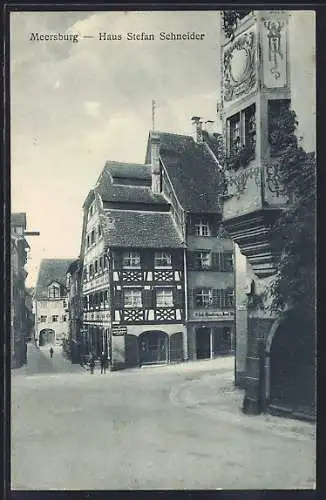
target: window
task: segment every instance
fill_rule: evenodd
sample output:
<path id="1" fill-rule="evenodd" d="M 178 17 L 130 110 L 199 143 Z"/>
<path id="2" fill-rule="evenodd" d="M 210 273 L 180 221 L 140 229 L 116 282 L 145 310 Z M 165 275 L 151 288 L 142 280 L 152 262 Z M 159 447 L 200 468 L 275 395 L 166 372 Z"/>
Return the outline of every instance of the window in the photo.
<path id="1" fill-rule="evenodd" d="M 235 114 L 237 115 L 232 116 L 229 120 L 229 150 L 230 152 L 235 153 L 239 152 L 239 151 L 241 147 L 241 134 L 240 125 L 241 127 L 240 120 L 240 113 Z"/>
<path id="2" fill-rule="evenodd" d="M 165 267 L 171 267 L 171 254 L 166 252 L 157 252 L 156 251 L 154 261 L 155 259 L 155 264 L 154 264 L 156 268 Z"/>
<path id="3" fill-rule="evenodd" d="M 198 236 L 210 236 L 210 229 L 209 227 L 208 220 L 203 218 L 196 221 L 195 226 L 195 235 Z"/>
<path id="4" fill-rule="evenodd" d="M 206 289 L 202 288 L 204 289 L 197 289 L 195 295 L 195 303 L 196 307 L 208 307 L 212 305 L 213 301 L 213 293 L 212 289 Z"/>
<path id="5" fill-rule="evenodd" d="M 92 245 L 95 241 L 95 230 L 93 230 L 91 231 L 90 240 L 90 244 Z"/>
<path id="6" fill-rule="evenodd" d="M 123 255 L 123 267 L 130 268 L 139 268 L 140 266 L 140 257 L 139 253 L 135 252 L 125 252 Z"/>
<path id="7" fill-rule="evenodd" d="M 62 321 L 65 322 L 67 321 L 67 319 L 66 315 L 63 315 L 62 317 Z"/>
<path id="8" fill-rule="evenodd" d="M 59 318 L 59 316 L 57 315 L 52 315 L 52 322 L 58 322 Z"/>
<path id="9" fill-rule="evenodd" d="M 173 307 L 173 294 L 172 289 L 164 288 L 160 289 L 156 289 L 156 303 L 157 307 Z"/>
<path id="10" fill-rule="evenodd" d="M 87 235 L 87 248 L 89 248 L 90 244 L 90 237 L 91 236 Z"/>
<path id="11" fill-rule="evenodd" d="M 98 233 L 99 239 L 102 235 L 102 229 L 100 224 L 98 227 Z"/>
<path id="12" fill-rule="evenodd" d="M 211 253 L 212 252 L 206 251 L 195 252 L 195 267 L 198 269 L 203 269 L 210 268 L 212 264 Z"/>
<path id="13" fill-rule="evenodd" d="M 92 277 L 94 273 L 94 268 L 93 264 L 90 264 L 89 269 L 89 276 Z"/>
<path id="14" fill-rule="evenodd" d="M 124 292 L 124 307 L 142 307 L 142 300 L 141 289 L 135 289 L 129 288 L 131 289 L 125 289 Z"/>
<path id="15" fill-rule="evenodd" d="M 49 298 L 59 298 L 60 296 L 60 287 L 57 285 L 51 285 L 48 290 Z"/>
<path id="16" fill-rule="evenodd" d="M 47 321 L 47 316 L 43 315 L 40 317 L 40 322 L 42 322 L 43 323 Z"/>
<path id="17" fill-rule="evenodd" d="M 100 273 L 103 269 L 103 257 L 100 257 L 99 260 L 99 271 Z"/>
<path id="18" fill-rule="evenodd" d="M 94 269 L 95 274 L 98 273 L 98 262 L 99 261 L 95 260 Z"/>
<path id="19" fill-rule="evenodd" d="M 254 151 L 256 140 L 256 113 L 255 104 L 253 104 L 241 112 L 239 112 L 227 119 L 228 129 L 228 154 L 237 154 L 246 145 Z"/>

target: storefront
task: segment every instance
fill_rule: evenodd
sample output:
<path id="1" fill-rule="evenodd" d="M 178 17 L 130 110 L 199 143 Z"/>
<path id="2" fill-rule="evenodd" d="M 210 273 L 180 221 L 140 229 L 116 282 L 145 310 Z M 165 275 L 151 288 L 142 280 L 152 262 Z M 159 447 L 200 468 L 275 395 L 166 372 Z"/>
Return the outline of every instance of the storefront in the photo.
<path id="1" fill-rule="evenodd" d="M 234 353 L 235 347 L 234 325 L 233 314 L 229 311 L 226 315 L 226 313 L 216 314 L 213 320 L 204 320 L 205 316 L 201 316 L 201 320 L 193 320 L 188 322 L 188 343 L 189 359 L 211 359 L 223 355 L 228 355 Z"/>

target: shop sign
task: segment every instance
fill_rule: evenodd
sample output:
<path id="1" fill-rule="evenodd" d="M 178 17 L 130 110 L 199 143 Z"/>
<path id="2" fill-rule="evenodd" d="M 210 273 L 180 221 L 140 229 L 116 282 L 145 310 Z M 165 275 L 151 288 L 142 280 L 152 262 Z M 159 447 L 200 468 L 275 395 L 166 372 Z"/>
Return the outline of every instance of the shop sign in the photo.
<path id="1" fill-rule="evenodd" d="M 205 318 L 210 319 L 214 318 L 219 319 L 223 319 L 227 317 L 230 317 L 234 315 L 234 311 L 200 311 L 198 312 L 193 312 L 192 316 L 196 318 L 201 318 L 201 319 Z"/>
<path id="2" fill-rule="evenodd" d="M 126 326 L 114 325 L 112 327 L 112 335 L 115 336 L 123 336 L 127 334 L 127 328 Z"/>

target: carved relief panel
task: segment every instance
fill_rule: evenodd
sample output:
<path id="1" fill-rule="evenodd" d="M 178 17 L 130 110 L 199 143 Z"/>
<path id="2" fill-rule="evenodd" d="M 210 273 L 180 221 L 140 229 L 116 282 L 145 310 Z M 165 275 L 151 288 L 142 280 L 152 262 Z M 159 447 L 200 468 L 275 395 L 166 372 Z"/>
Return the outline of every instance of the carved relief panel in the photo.
<path id="1" fill-rule="evenodd" d="M 255 87 L 257 81 L 256 68 L 256 36 L 253 30 L 240 35 L 224 52 L 223 61 L 223 83 L 224 101 L 232 101 L 245 95 Z"/>
<path id="2" fill-rule="evenodd" d="M 275 16 L 263 16 L 261 22 L 261 39 L 263 70 L 262 81 L 264 88 L 283 88 L 288 85 L 287 76 L 287 22 L 285 18 L 279 18 Z"/>

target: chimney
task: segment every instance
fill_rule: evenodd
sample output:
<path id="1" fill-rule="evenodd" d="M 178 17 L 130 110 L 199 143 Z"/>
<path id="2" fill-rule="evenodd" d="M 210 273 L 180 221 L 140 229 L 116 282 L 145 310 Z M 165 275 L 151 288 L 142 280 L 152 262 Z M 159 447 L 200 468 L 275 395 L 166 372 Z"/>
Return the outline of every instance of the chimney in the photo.
<path id="1" fill-rule="evenodd" d="M 198 144 L 203 142 L 202 129 L 202 122 L 200 117 L 194 116 L 192 117 L 193 137 L 196 143 L 198 143 Z"/>
<path id="2" fill-rule="evenodd" d="M 205 123 L 205 128 L 206 132 L 210 135 L 212 135 L 214 131 L 213 127 L 214 123 L 215 122 L 211 120 L 207 120 Z"/>
<path id="3" fill-rule="evenodd" d="M 151 176 L 152 180 L 151 187 L 153 193 L 161 193 L 161 182 L 160 159 L 159 151 L 160 143 L 160 138 L 157 132 L 152 131 L 150 135 L 151 153 Z"/>

